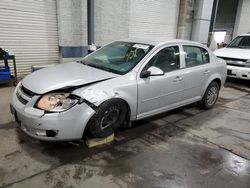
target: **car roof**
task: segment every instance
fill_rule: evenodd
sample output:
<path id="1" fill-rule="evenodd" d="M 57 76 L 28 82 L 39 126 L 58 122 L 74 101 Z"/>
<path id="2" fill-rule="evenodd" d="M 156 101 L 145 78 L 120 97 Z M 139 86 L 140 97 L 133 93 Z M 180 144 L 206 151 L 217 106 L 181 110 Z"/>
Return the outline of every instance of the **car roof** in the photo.
<path id="1" fill-rule="evenodd" d="M 192 44 L 201 45 L 200 43 L 192 41 L 178 39 L 164 40 L 158 39 L 160 40 L 155 39 L 151 39 L 135 38 L 129 38 L 125 39 L 117 40 L 119 41 L 130 42 L 137 43 L 147 44 L 155 46 L 166 44 Z"/>

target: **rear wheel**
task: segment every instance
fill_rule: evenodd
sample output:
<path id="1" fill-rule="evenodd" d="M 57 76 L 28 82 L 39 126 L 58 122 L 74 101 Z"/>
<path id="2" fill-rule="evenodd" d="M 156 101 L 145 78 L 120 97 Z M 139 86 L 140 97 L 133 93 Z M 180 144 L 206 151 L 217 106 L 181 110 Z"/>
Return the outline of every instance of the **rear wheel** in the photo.
<path id="1" fill-rule="evenodd" d="M 92 135 L 92 136 L 101 138 L 106 137 L 110 135 L 124 123 L 126 116 L 127 112 L 127 108 L 125 103 L 123 100 L 119 99 L 111 99 L 107 101 L 106 101 L 100 105 L 96 111 L 96 113 L 92 116 L 87 125 L 88 132 Z"/>
<path id="2" fill-rule="evenodd" d="M 215 82 L 211 82 L 213 83 L 210 83 L 205 93 L 201 102 L 200 103 L 202 108 L 207 109 L 211 109 L 215 104 L 218 98 L 219 93 L 219 89 L 220 89 L 218 84 Z"/>

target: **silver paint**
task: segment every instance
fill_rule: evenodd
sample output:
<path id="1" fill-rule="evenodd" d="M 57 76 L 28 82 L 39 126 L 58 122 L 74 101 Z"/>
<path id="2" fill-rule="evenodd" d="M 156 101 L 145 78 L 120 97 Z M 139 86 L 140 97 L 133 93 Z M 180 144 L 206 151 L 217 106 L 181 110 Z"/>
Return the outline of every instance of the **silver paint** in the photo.
<path id="1" fill-rule="evenodd" d="M 42 94 L 63 88 L 75 86 L 80 86 L 71 93 L 77 95 L 98 107 L 102 103 L 108 99 L 119 98 L 125 101 L 128 105 L 130 109 L 130 117 L 131 121 L 147 117 L 201 100 L 209 84 L 215 79 L 219 79 L 223 87 L 226 77 L 226 63 L 222 60 L 215 57 L 211 51 L 201 44 L 194 42 L 179 40 L 165 42 L 133 40 L 128 40 L 129 41 L 145 43 L 156 45 L 130 72 L 124 75 L 119 75 L 89 67 L 76 62 L 72 63 L 63 64 L 50 68 L 48 68 L 35 72 L 23 79 L 22 84 L 28 89 L 38 94 Z M 38 128 L 44 130 L 53 129 L 58 130 L 58 135 L 52 138 L 26 133 L 33 137 L 44 140 L 62 140 L 81 139 L 86 125 L 88 121 L 95 112 L 88 104 L 84 103 L 79 104 L 70 109 L 65 112 L 59 113 L 46 113 L 33 107 L 39 96 L 33 96 L 25 106 L 19 102 L 16 96 L 16 91 L 20 89 L 18 85 L 13 95 L 12 104 L 17 112 L 18 117 L 24 125 L 33 128 Z M 160 49 L 177 44 L 180 48 L 180 69 L 162 75 L 145 78 L 140 78 L 140 74 L 143 68 L 147 63 Z M 210 63 L 190 68 L 185 68 L 185 55 L 182 46 L 183 44 L 203 47 L 209 52 L 210 58 Z"/>

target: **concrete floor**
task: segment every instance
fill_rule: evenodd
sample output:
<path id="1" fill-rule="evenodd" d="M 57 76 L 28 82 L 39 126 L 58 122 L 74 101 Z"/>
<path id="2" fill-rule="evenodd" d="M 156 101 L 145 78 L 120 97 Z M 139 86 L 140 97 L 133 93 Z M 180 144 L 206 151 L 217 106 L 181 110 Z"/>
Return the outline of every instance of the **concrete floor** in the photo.
<path id="1" fill-rule="evenodd" d="M 198 187 L 241 188 L 250 188 L 250 82 L 230 80 L 222 91 L 217 104 L 214 109 L 207 111 L 201 110 L 197 106 L 192 105 L 141 121 L 133 123 L 133 128 L 126 130 L 120 130 L 116 135 L 114 143 L 90 149 L 81 142 L 43 143 L 30 138 L 17 129 L 9 111 L 9 103 L 14 87 L 0 87 L 0 187 L 13 187 L 22 188 L 37 187 L 70 188 L 81 187 L 110 188 L 141 187 L 145 188 L 176 187 L 194 188 Z"/>

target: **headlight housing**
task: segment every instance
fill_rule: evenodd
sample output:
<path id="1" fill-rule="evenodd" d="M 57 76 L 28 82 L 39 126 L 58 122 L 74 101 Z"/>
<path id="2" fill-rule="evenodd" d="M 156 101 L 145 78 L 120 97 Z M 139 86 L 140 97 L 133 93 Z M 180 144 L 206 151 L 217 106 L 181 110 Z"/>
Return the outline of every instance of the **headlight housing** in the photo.
<path id="1" fill-rule="evenodd" d="M 48 112 L 62 112 L 69 109 L 78 103 L 79 99 L 78 97 L 69 93 L 65 93 L 61 92 L 63 93 L 52 93 L 44 95 L 39 99 L 35 106 L 36 107 L 40 109 L 44 110 Z"/>

